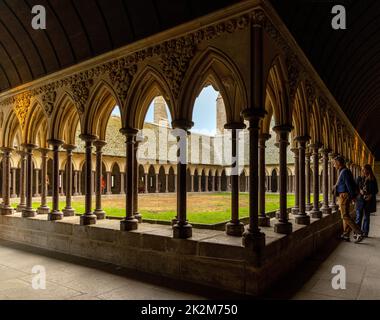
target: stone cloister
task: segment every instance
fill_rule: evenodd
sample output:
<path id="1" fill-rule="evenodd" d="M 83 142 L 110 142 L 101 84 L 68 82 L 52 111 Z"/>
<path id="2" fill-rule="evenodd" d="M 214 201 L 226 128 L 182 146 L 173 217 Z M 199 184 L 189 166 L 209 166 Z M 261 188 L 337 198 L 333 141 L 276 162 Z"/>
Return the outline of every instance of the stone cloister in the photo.
<path id="1" fill-rule="evenodd" d="M 338 154 L 347 159 L 349 168 L 358 176 L 362 165 L 375 163 L 372 154 L 274 10 L 267 2 L 245 1 L 189 23 L 91 59 L 79 64 L 0 93 L 0 140 L 2 155 L 2 196 L 1 215 L 11 217 L 17 214 L 11 205 L 11 198 L 17 197 L 19 218 L 24 221 L 37 219 L 55 223 L 73 218 L 72 196 L 84 195 L 85 210 L 74 224 L 81 227 L 100 225 L 107 215 L 102 208 L 102 178 L 104 174 L 107 185 L 105 193 L 112 194 L 113 163 L 117 163 L 120 180 L 116 193 L 125 194 L 125 218 L 118 223 L 118 233 L 133 234 L 144 228 L 139 210 L 138 195 L 140 188 L 149 193 L 148 178 L 150 167 L 156 185 L 152 192 L 161 191 L 175 192 L 177 199 L 176 215 L 173 219 L 170 238 L 183 239 L 181 245 L 196 239 L 196 232 L 187 216 L 187 193 L 202 190 L 231 192 L 231 221 L 226 225 L 224 241 L 240 241 L 233 244 L 242 250 L 242 259 L 256 268 L 268 261 L 265 249 L 277 237 L 290 236 L 301 227 L 308 228 L 315 224 L 336 225 L 338 208 L 330 190 L 338 177 L 331 161 Z M 249 222 L 245 227 L 239 219 L 239 195 L 242 178 L 231 162 L 222 171 L 210 166 L 201 171 L 188 161 L 186 155 L 190 145 L 193 109 L 195 100 L 204 87 L 211 84 L 221 95 L 225 104 L 226 121 L 223 125 L 231 140 L 231 158 L 236 156 L 238 132 L 244 129 L 248 138 L 245 144 L 247 151 L 246 185 L 243 191 L 249 192 Z M 146 113 L 154 98 L 159 96 L 165 99 L 171 115 L 173 132 L 177 132 L 177 162 L 171 165 L 140 165 L 136 159 Z M 107 142 L 106 133 L 107 124 L 116 105 L 120 107 L 121 119 L 120 132 L 124 137 L 125 157 L 113 158 L 102 154 Z M 265 214 L 265 193 L 272 190 L 272 184 L 276 184 L 280 195 L 280 207 L 274 222 Z M 265 151 L 267 141 L 275 134 L 279 163 L 270 173 L 266 167 Z M 295 158 L 293 186 L 296 202 L 290 213 L 286 203 L 289 190 L 289 174 L 287 153 L 291 150 Z M 157 183 L 161 166 L 166 181 L 162 191 Z M 33 196 L 40 198 L 40 207 L 36 211 L 32 207 Z M 47 206 L 48 189 L 51 189 L 52 207 Z M 66 201 L 65 209 L 59 207 L 60 198 Z M 78 144 L 82 144 L 83 154 L 77 154 Z M 255 292 L 260 289 L 246 288 L 245 292 Z M 311 233 L 321 231 L 316 226 Z M 79 129 L 80 141 L 75 136 Z"/>

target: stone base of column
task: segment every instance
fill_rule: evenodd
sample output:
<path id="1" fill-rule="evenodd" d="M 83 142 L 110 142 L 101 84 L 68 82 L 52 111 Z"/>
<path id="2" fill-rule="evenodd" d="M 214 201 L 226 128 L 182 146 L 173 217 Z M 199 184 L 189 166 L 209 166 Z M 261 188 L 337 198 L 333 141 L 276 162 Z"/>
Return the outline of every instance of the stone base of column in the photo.
<path id="1" fill-rule="evenodd" d="M 299 214 L 295 216 L 295 223 L 298 225 L 310 225 L 310 216 L 305 214 Z"/>
<path id="2" fill-rule="evenodd" d="M 236 223 L 234 222 L 230 222 L 226 224 L 226 234 L 230 236 L 240 237 L 243 235 L 244 231 L 244 224 L 240 222 Z"/>
<path id="3" fill-rule="evenodd" d="M 26 209 L 26 205 L 21 204 L 17 206 L 16 210 L 17 212 L 21 212 Z"/>
<path id="4" fill-rule="evenodd" d="M 14 213 L 14 209 L 11 207 L 6 207 L 2 206 L 0 209 L 0 215 L 5 216 L 9 215 L 13 215 Z"/>
<path id="5" fill-rule="evenodd" d="M 96 224 L 97 219 L 96 215 L 92 214 L 85 214 L 80 217 L 80 225 L 82 225 L 83 226 Z"/>
<path id="6" fill-rule="evenodd" d="M 13 194 L 9 197 L 13 198 L 17 198 L 17 194 Z"/>
<path id="7" fill-rule="evenodd" d="M 178 223 L 178 219 L 176 217 L 172 219 L 171 224 L 173 226 L 177 224 Z"/>
<path id="8" fill-rule="evenodd" d="M 64 217 L 71 217 L 75 215 L 75 210 L 71 208 L 66 208 L 62 210 Z"/>
<path id="9" fill-rule="evenodd" d="M 45 214 L 49 214 L 50 212 L 50 208 L 46 206 L 42 206 L 37 209 L 37 214 L 40 215 Z"/>
<path id="10" fill-rule="evenodd" d="M 339 210 L 339 206 L 335 204 L 330 204 L 329 206 L 332 211 L 332 213 L 334 213 L 338 211 Z"/>
<path id="11" fill-rule="evenodd" d="M 264 216 L 259 216 L 259 223 L 258 221 L 259 227 L 270 227 L 271 225 L 270 223 L 271 219 L 270 217 Z"/>
<path id="12" fill-rule="evenodd" d="M 323 207 L 321 208 L 322 214 L 328 215 L 332 214 L 332 210 L 331 208 L 327 206 L 328 207 Z"/>
<path id="13" fill-rule="evenodd" d="M 289 222 L 277 222 L 274 227 L 274 232 L 278 233 L 279 234 L 283 234 L 288 235 L 292 233 L 293 229 L 292 224 Z"/>
<path id="14" fill-rule="evenodd" d="M 133 218 L 129 219 L 125 219 L 121 221 L 120 222 L 120 230 L 123 231 L 130 231 L 137 230 L 138 228 L 138 220 Z"/>
<path id="15" fill-rule="evenodd" d="M 77 193 L 74 193 L 73 196 L 79 196 L 81 194 Z"/>
<path id="16" fill-rule="evenodd" d="M 310 213 L 311 217 L 314 219 L 321 219 L 323 215 L 322 212 L 323 211 L 317 210 L 319 211 L 315 210 L 312 210 Z"/>
<path id="17" fill-rule="evenodd" d="M 114 193 L 110 192 L 106 192 L 105 195 L 112 195 Z"/>
<path id="18" fill-rule="evenodd" d="M 187 223 L 188 224 L 180 224 L 178 223 L 173 226 L 173 238 L 178 239 L 187 239 L 192 237 L 192 225 Z"/>
<path id="19" fill-rule="evenodd" d="M 97 219 L 100 220 L 104 220 L 106 216 L 106 214 L 103 210 L 99 209 L 101 210 L 96 210 L 94 211 L 94 215 L 96 215 Z"/>
<path id="20" fill-rule="evenodd" d="M 34 194 L 33 196 L 34 198 L 38 198 L 42 195 L 38 194 Z"/>
<path id="21" fill-rule="evenodd" d="M 32 208 L 26 208 L 28 209 L 24 209 L 22 212 L 22 217 L 24 218 L 28 218 L 35 217 L 37 215 L 36 210 L 30 209 Z"/>
<path id="22" fill-rule="evenodd" d="M 294 215 L 298 215 L 299 213 L 299 208 L 297 207 L 295 207 L 291 209 L 291 213 Z"/>
<path id="23" fill-rule="evenodd" d="M 252 233 L 248 228 L 243 234 L 242 241 L 242 243 L 244 247 L 249 249 L 252 251 L 259 251 L 265 247 L 265 234 L 261 232 Z"/>
<path id="24" fill-rule="evenodd" d="M 62 220 L 63 218 L 63 213 L 59 211 L 53 211 L 48 214 L 48 220 L 51 221 L 55 221 Z"/>
<path id="25" fill-rule="evenodd" d="M 312 204 L 307 204 L 305 208 L 307 212 L 310 212 L 313 208 Z"/>
<path id="26" fill-rule="evenodd" d="M 134 216 L 135 219 L 138 220 L 138 223 L 142 223 L 142 215 L 139 213 L 135 213 Z"/>

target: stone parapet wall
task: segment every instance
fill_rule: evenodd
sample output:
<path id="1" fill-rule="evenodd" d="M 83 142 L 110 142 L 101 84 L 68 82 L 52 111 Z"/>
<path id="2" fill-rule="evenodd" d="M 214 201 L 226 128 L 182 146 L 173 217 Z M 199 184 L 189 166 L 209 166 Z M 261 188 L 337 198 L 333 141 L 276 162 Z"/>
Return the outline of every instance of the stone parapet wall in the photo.
<path id="1" fill-rule="evenodd" d="M 0 216 L 0 238 L 50 250 L 109 263 L 166 277 L 184 280 L 234 292 L 256 296 L 262 294 L 282 276 L 296 268 L 297 264 L 313 253 L 340 232 L 341 224 L 339 214 L 327 216 L 320 220 L 313 220 L 310 226 L 294 226 L 294 232 L 288 236 L 279 235 L 273 232 L 271 228 L 264 228 L 267 238 L 267 245 L 260 256 L 253 254 L 241 245 L 241 238 L 229 237 L 222 231 L 194 229 L 193 238 L 188 240 L 173 239 L 171 226 L 141 224 L 138 231 L 130 232 L 119 232 L 119 222 L 112 220 L 99 221 L 95 226 L 79 226 L 79 217 L 68 218 L 59 222 L 46 222 L 46 215 L 24 220 L 18 214 L 11 216 Z"/>

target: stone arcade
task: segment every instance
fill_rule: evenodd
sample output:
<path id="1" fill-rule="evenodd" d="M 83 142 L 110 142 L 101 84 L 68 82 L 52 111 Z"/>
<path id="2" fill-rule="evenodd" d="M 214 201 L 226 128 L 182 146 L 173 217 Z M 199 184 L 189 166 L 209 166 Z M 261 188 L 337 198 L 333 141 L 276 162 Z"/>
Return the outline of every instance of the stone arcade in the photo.
<path id="1" fill-rule="evenodd" d="M 350 167 L 357 175 L 362 164 L 375 162 L 372 154 L 301 50 L 268 1 L 243 1 L 223 10 L 214 12 L 199 19 L 93 58 L 87 61 L 0 93 L 0 139 L 2 155 L 2 191 L 3 201 L 0 211 L 0 238 L 106 262 L 163 276 L 253 295 L 261 294 L 280 277 L 321 246 L 339 231 L 340 223 L 336 202 L 330 191 L 336 176 L 331 159 L 339 154 L 348 159 Z M 171 127 L 188 132 L 185 144 L 191 141 L 190 130 L 193 126 L 192 112 L 195 100 L 202 88 L 210 84 L 221 93 L 225 110 L 225 128 L 232 138 L 231 156 L 236 154 L 237 131 L 246 127 L 249 140 L 247 145 L 246 188 L 249 194 L 249 223 L 244 227 L 239 219 L 239 175 L 232 175 L 228 184 L 232 194 L 231 217 L 225 232 L 193 228 L 187 217 L 187 192 L 193 191 L 194 181 L 189 186 L 188 181 L 195 173 L 196 166 L 178 161 L 172 169 L 177 199 L 177 213 L 172 226 L 153 225 L 142 222 L 138 212 L 139 166 L 137 162 L 138 132 L 143 129 L 146 112 L 155 97 L 164 97 L 172 117 Z M 125 184 L 125 218 L 121 221 L 107 220 L 101 206 L 101 183 L 103 151 L 105 147 L 107 123 L 116 104 L 120 107 L 122 125 L 119 129 L 125 140 L 125 157 L 119 156 L 121 178 L 119 192 L 123 193 Z M 271 136 L 275 136 L 279 156 L 278 181 L 280 208 L 276 219 L 269 219 L 265 212 L 265 194 L 270 174 L 266 174 L 265 147 Z M 85 209 L 80 217 L 73 215 L 71 197 L 78 194 L 81 187 L 77 163 L 83 160 L 83 190 Z M 287 205 L 289 187 L 288 150 L 294 153 L 294 189 L 297 203 L 290 214 Z M 17 163 L 19 163 L 19 205 L 16 213 L 10 203 L 11 197 L 17 196 L 16 187 Z M 207 176 L 222 176 L 222 168 L 212 164 L 205 169 Z M 59 207 L 63 175 L 66 179 L 65 188 L 66 206 L 62 212 Z M 51 165 L 49 182 L 53 201 L 52 209 L 47 207 L 48 186 L 47 180 L 49 160 Z M 33 194 L 41 197 L 41 206 L 36 212 L 32 207 Z M 43 183 L 40 191 L 32 188 L 37 178 Z M 109 165 L 107 175 L 109 193 L 111 176 Z M 82 153 L 77 151 L 79 143 L 85 146 Z M 150 172 L 148 166 L 142 169 L 144 176 Z M 216 190 L 213 177 L 211 183 L 210 191 Z M 41 173 L 33 175 L 33 169 L 40 169 Z M 320 190 L 323 195 L 322 206 L 319 201 Z M 93 208 L 93 190 L 97 204 Z M 78 129 L 81 141 L 75 140 Z M 170 168 L 165 168 L 165 174 L 169 174 Z"/>

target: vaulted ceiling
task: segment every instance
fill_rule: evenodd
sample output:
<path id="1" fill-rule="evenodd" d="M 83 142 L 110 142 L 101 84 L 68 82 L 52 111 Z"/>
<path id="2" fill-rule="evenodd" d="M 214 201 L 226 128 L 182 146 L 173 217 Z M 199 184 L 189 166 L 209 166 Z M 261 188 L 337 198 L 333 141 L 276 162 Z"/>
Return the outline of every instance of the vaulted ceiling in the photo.
<path id="1" fill-rule="evenodd" d="M 379 161 L 380 159 L 380 28 L 380 0 L 351 0 L 337 1 L 315 0 L 270 0 L 305 53 L 356 129 Z M 337 4 L 344 4 L 347 14 L 347 29 L 336 31 L 332 29 L 331 22 L 333 16 L 331 13 L 332 7 Z"/>
<path id="2" fill-rule="evenodd" d="M 114 49 L 211 12 L 242 0 L 44 0 L 0 0 L 0 92 Z M 380 0 L 342 0 L 338 1 L 314 0 L 270 0 L 310 60 L 353 124 L 380 161 L 380 134 L 377 129 L 380 119 Z M 339 3 L 346 6 L 348 17 L 348 29 L 344 31 L 334 31 L 331 27 L 331 7 Z M 30 29 L 32 5 L 44 5 L 47 10 L 47 30 L 43 32 Z"/>

